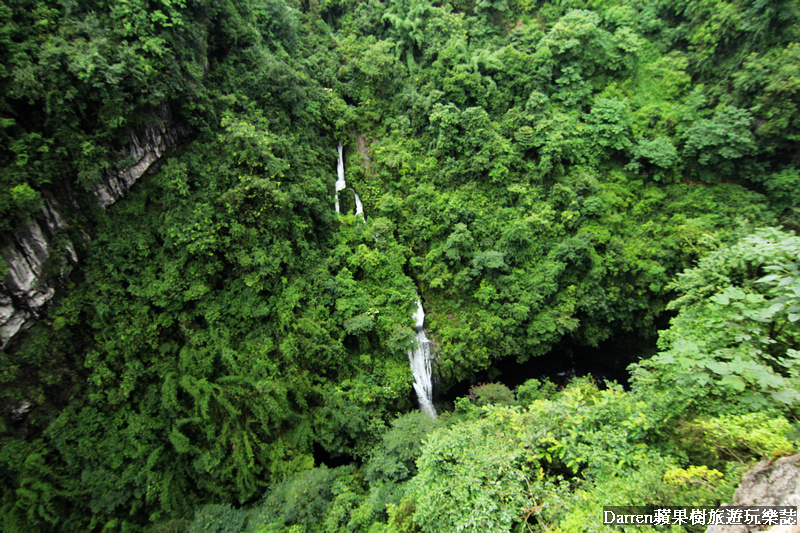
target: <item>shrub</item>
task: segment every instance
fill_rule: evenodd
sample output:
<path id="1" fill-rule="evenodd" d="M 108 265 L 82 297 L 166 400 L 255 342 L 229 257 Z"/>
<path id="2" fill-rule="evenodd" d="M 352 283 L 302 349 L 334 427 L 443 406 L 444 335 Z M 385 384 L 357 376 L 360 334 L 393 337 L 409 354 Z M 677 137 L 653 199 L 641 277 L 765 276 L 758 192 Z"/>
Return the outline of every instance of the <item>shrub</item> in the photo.
<path id="1" fill-rule="evenodd" d="M 468 396 L 472 402 L 479 406 L 491 404 L 508 405 L 513 405 L 516 403 L 513 392 L 506 386 L 500 383 L 490 383 L 486 384 L 480 383 L 470 388 Z"/>

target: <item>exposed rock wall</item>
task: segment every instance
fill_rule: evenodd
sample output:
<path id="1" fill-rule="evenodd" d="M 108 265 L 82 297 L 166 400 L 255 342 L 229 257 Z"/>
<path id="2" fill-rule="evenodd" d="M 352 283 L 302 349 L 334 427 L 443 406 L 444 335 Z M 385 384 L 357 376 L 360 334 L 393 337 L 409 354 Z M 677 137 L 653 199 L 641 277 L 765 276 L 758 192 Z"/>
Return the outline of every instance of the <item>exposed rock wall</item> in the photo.
<path id="1" fill-rule="evenodd" d="M 108 207 L 124 196 L 128 190 L 166 150 L 177 145 L 188 133 L 187 128 L 179 126 L 169 120 L 159 124 L 148 125 L 131 135 L 126 158 L 134 164 L 120 170 L 106 173 L 103 180 L 95 187 L 94 193 L 102 207 Z"/>
<path id="2" fill-rule="evenodd" d="M 0 347 L 5 347 L 9 339 L 33 321 L 38 316 L 38 312 L 52 297 L 55 291 L 52 287 L 39 283 L 45 264 L 49 257 L 50 244 L 55 234 L 66 227 L 64 220 L 57 210 L 55 203 L 51 200 L 46 200 L 40 215 L 36 220 L 18 227 L 11 245 L 1 251 L 9 270 L 0 287 Z M 74 249 L 69 243 L 66 247 L 68 260 L 75 263 L 78 259 Z"/>
<path id="3" fill-rule="evenodd" d="M 45 267 L 50 255 L 54 236 L 67 227 L 62 208 L 52 199 L 47 199 L 41 213 L 33 221 L 20 225 L 15 232 L 12 243 L 0 252 L 8 266 L 8 272 L 0 284 L 0 349 L 4 349 L 17 333 L 33 324 L 55 293 L 54 286 L 58 284 L 61 271 L 56 264 L 56 272 L 45 272 Z M 161 112 L 163 123 L 148 125 L 131 133 L 123 164 L 129 164 L 123 168 L 108 172 L 93 192 L 102 208 L 108 207 L 124 196 L 129 189 L 166 150 L 177 145 L 189 133 L 188 128 L 174 124 L 167 109 L 163 108 Z M 66 241 L 65 254 L 59 261 L 76 264 L 78 259 L 73 243 Z"/>

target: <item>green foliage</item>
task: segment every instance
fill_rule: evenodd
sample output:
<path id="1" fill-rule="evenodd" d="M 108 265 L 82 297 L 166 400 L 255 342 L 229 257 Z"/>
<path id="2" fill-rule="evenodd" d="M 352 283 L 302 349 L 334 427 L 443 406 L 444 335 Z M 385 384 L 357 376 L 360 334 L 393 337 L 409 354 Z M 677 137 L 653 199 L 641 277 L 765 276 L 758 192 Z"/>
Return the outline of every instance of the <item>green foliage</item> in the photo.
<path id="1" fill-rule="evenodd" d="M 679 159 L 677 151 L 673 144 L 668 139 L 661 137 L 650 140 L 641 137 L 632 149 L 634 159 L 628 167 L 634 170 L 646 169 L 648 174 L 652 176 L 654 180 L 667 182 L 671 181 L 669 170 L 673 170 Z"/>
<path id="2" fill-rule="evenodd" d="M 514 425 L 519 419 L 519 414 L 507 408 L 500 407 L 486 411 L 486 418 L 471 424 L 460 424 L 450 429 L 434 433 L 428 440 L 418 463 L 419 473 L 411 482 L 410 492 L 415 500 L 414 522 L 425 532 L 476 531 L 508 531 L 517 519 L 526 500 L 523 490 L 525 477 L 522 469 L 524 452 L 515 435 Z"/>
<path id="3" fill-rule="evenodd" d="M 792 41 L 796 34 L 795 27 L 800 14 L 790 2 L 781 1 L 767 4 L 755 1 L 735 3 L 708 0 L 700 2 L 659 2 L 663 17 L 669 21 L 672 27 L 665 37 L 677 45 L 689 51 L 692 69 L 696 77 L 708 78 L 724 77 L 739 67 L 743 59 L 755 50 L 766 50 L 773 46 Z"/>
<path id="4" fill-rule="evenodd" d="M 530 379 L 516 388 L 515 392 L 518 403 L 522 406 L 527 406 L 537 400 L 545 400 L 549 399 L 556 393 L 557 385 L 549 380 Z"/>
<path id="5" fill-rule="evenodd" d="M 148 533 L 186 533 L 188 526 L 188 520 L 176 519 L 155 524 L 148 529 Z"/>
<path id="6" fill-rule="evenodd" d="M 794 42 L 783 46 L 773 48 L 766 52 L 755 52 L 748 56 L 741 70 L 734 74 L 734 85 L 742 100 L 752 102 L 752 110 L 759 123 L 756 131 L 759 142 L 769 153 L 783 148 L 797 138 L 798 127 L 796 115 L 798 100 L 798 85 L 800 78 L 797 59 L 800 54 L 798 43 Z"/>
<path id="7" fill-rule="evenodd" d="M 538 75 L 555 85 L 554 97 L 568 107 L 580 103 L 584 103 L 592 91 L 591 78 L 597 75 L 607 75 L 630 66 L 626 56 L 638 49 L 635 36 L 628 31 L 618 30 L 616 34 L 612 34 L 601 27 L 601 19 L 595 12 L 584 10 L 572 10 L 563 16 L 552 28 L 542 40 L 542 47 L 537 50 L 536 57 L 540 66 Z"/>
<path id="8" fill-rule="evenodd" d="M 666 506 L 680 501 L 682 505 L 707 506 L 717 506 L 722 502 L 729 501 L 743 472 L 736 470 L 726 472 L 724 478 L 720 479 L 717 471 L 702 467 L 675 468 L 674 463 L 663 458 L 657 458 L 637 468 L 599 482 L 586 484 L 544 511 L 539 519 L 552 530 L 565 533 L 573 531 L 601 531 L 610 533 L 619 530 L 619 526 L 605 526 L 598 524 L 596 517 L 601 514 L 605 505 L 639 505 Z M 680 526 L 674 526 L 670 531 L 704 531 L 705 525 L 693 530 Z"/>
<path id="9" fill-rule="evenodd" d="M 589 379 L 579 379 L 547 399 L 534 399 L 526 409 L 493 406 L 473 407 L 462 413 L 451 428 L 435 430 L 427 439 L 418 462 L 419 473 L 410 481 L 403 514 L 397 507 L 398 522 L 408 529 L 408 513 L 413 509 L 413 521 L 422 531 L 488 528 L 501 531 L 513 530 L 524 523 L 544 530 L 583 531 L 604 505 L 669 505 L 678 502 L 687 505 L 717 505 L 730 497 L 744 470 L 726 464 L 727 457 L 705 455 L 711 464 L 688 463 L 685 453 L 700 461 L 699 449 L 719 450 L 717 442 L 784 444 L 788 423 L 783 419 L 759 415 L 744 417 L 723 417 L 710 422 L 706 419 L 692 420 L 693 427 L 729 428 L 730 440 L 696 430 L 694 442 L 680 441 L 683 450 L 659 437 L 672 426 L 665 426 L 659 411 L 652 406 L 660 400 L 616 387 L 600 391 Z M 517 511 L 512 515 L 505 514 L 509 509 Z"/>
<path id="10" fill-rule="evenodd" d="M 726 415 L 710 418 L 700 418 L 679 427 L 678 435 L 684 448 L 691 454 L 700 458 L 710 464 L 720 464 L 724 461 L 733 460 L 745 463 L 753 459 L 772 458 L 793 453 L 797 446 L 787 438 L 792 427 L 786 419 L 765 413 L 751 413 L 746 415 Z"/>
<path id="11" fill-rule="evenodd" d="M 780 212 L 782 215 L 781 219 L 790 225 L 795 224 L 798 220 L 798 211 L 796 207 L 798 204 L 797 194 L 800 189 L 800 170 L 793 168 L 786 168 L 778 172 L 762 175 L 759 181 L 769 193 L 769 198 L 774 203 L 776 211 Z"/>
<path id="12" fill-rule="evenodd" d="M 696 506 L 702 503 L 713 505 L 726 497 L 730 489 L 730 482 L 725 480 L 725 474 L 715 469 L 710 469 L 704 465 L 699 467 L 690 465 L 687 469 L 677 468 L 665 471 L 663 478 L 664 485 L 674 487 L 673 501 L 685 501 L 690 498 Z"/>
<path id="13" fill-rule="evenodd" d="M 1 227 L 4 243 L 9 239 L 10 223 L 23 219 L 38 210 L 41 195 L 54 191 L 61 196 L 66 187 L 73 187 L 79 193 L 95 184 L 109 168 L 120 162 L 119 149 L 129 130 L 151 122 L 169 100 L 184 101 L 188 106 L 204 98 L 197 87 L 201 80 L 211 23 L 200 6 L 183 2 L 98 2 L 91 6 L 73 5 L 61 8 L 51 2 L 33 2 L 26 1 L 2 5 L 3 34 L 0 38 L 0 53 L 4 67 L 0 72 L 3 146 L 0 157 L 3 173 L 0 207 L 5 223 Z"/>
<path id="14" fill-rule="evenodd" d="M 394 420 L 391 428 L 382 437 L 381 442 L 374 447 L 365 468 L 365 479 L 372 483 L 384 480 L 394 482 L 404 481 L 416 475 L 417 469 L 415 462 L 421 452 L 422 443 L 426 436 L 440 424 L 422 412 L 411 412 Z"/>
<path id="15" fill-rule="evenodd" d="M 418 533 L 422 530 L 413 522 L 414 502 L 405 498 L 398 506 L 391 506 L 388 511 L 389 517 L 390 531 L 400 533 Z"/>
<path id="16" fill-rule="evenodd" d="M 273 521 L 281 524 L 285 527 L 295 524 L 308 527 L 318 523 L 320 517 L 324 516 L 334 497 L 331 487 L 331 481 L 339 472 L 322 467 L 309 470 L 271 490 L 261 509 L 271 517 Z"/>
<path id="17" fill-rule="evenodd" d="M 756 141 L 751 131 L 752 117 L 747 111 L 730 106 L 719 106 L 709 120 L 704 118 L 694 121 L 685 134 L 685 142 L 684 155 L 696 159 L 701 166 L 714 167 L 714 176 L 734 175 L 734 167 L 731 161 L 755 154 Z"/>
<path id="18" fill-rule="evenodd" d="M 597 98 L 594 103 L 590 112 L 586 119 L 588 125 L 587 132 L 594 144 L 617 151 L 624 151 L 630 148 L 632 144 L 630 137 L 631 125 L 630 113 L 626 102 L 613 98 Z"/>
<path id="19" fill-rule="evenodd" d="M 647 460 L 652 453 L 645 443 L 656 425 L 650 415 L 647 403 L 638 398 L 629 396 L 617 386 L 600 392 L 591 380 L 578 380 L 551 400 L 538 400 L 527 407 L 534 421 L 531 436 L 534 457 L 553 470 L 575 473 L 581 471 L 594 476 L 612 472 L 623 466 L 633 467 Z"/>
<path id="20" fill-rule="evenodd" d="M 664 474 L 664 481 L 669 484 L 680 486 L 685 486 L 691 484 L 708 484 L 713 483 L 723 477 L 722 473 L 713 469 L 709 469 L 705 466 L 697 467 L 691 466 L 687 469 L 678 468 L 669 471 Z"/>
<path id="21" fill-rule="evenodd" d="M 229 505 L 220 505 L 206 505 L 196 511 L 194 519 L 189 525 L 188 529 L 188 533 L 199 533 L 203 532 L 216 533 L 238 533 L 244 530 L 247 520 L 247 516 L 245 512 L 233 508 Z"/>
<path id="22" fill-rule="evenodd" d="M 69 271 L 54 253 L 43 274 L 61 281 L 57 298 L 1 357 L 0 514 L 3 530 L 135 531 L 204 528 L 263 531 L 584 530 L 605 503 L 716 503 L 729 496 L 740 472 L 731 459 L 789 452 L 783 418 L 798 407 L 798 244 L 792 235 L 769 230 L 733 242 L 756 226 L 798 222 L 798 11 L 791 1 L 580 2 L 376 0 L 44 2 L 0 2 L 0 233 L 12 243 L 14 227 L 53 204 L 69 228 L 51 240 L 50 250 L 76 245 L 82 266 Z M 413 341 L 412 314 L 421 297 L 444 390 L 511 357 L 522 363 L 557 346 L 586 347 L 623 334 L 653 338 L 666 310 L 678 312 L 660 340 L 660 354 L 635 368 L 632 392 L 579 380 L 563 390 L 531 379 L 513 392 L 498 384 L 480 386 L 434 423 L 413 409 L 407 352 Z M 91 191 L 108 172 L 146 162 L 127 152 L 131 134 L 170 121 L 193 130 L 183 144 L 163 156 L 117 206 L 99 210 Z M 366 219 L 332 213 L 337 141 L 344 141 L 347 183 L 365 200 Z M 355 464 L 331 470 L 314 462 L 314 451 Z"/>
<path id="23" fill-rule="evenodd" d="M 478 406 L 482 406 L 491 404 L 504 405 L 510 406 L 516 404 L 514 393 L 507 387 L 500 383 L 490 383 L 486 384 L 479 384 L 471 387 L 469 391 L 469 399 Z"/>
<path id="24" fill-rule="evenodd" d="M 10 192 L 12 200 L 21 213 L 33 213 L 42 207 L 42 201 L 40 193 L 32 189 L 28 183 L 23 183 L 13 187 Z"/>
<path id="25" fill-rule="evenodd" d="M 698 266 L 683 273 L 674 284 L 681 294 L 670 306 L 679 310 L 669 329 L 662 333 L 659 345 L 663 351 L 634 370 L 635 379 L 645 387 L 670 389 L 676 386 L 681 398 L 695 407 L 711 413 L 730 409 L 759 410 L 767 407 L 792 410 L 798 404 L 797 389 L 798 370 L 796 349 L 800 309 L 797 291 L 797 252 L 800 242 L 796 237 L 774 229 L 764 229 L 743 238 L 733 246 L 720 249 L 701 260 Z"/>
<path id="26" fill-rule="evenodd" d="M 363 491 L 360 478 L 350 466 L 331 469 L 324 466 L 308 470 L 293 477 L 272 488 L 265 496 L 264 500 L 247 511 L 247 531 L 342 531 L 353 530 L 358 522 L 358 516 L 363 498 Z"/>

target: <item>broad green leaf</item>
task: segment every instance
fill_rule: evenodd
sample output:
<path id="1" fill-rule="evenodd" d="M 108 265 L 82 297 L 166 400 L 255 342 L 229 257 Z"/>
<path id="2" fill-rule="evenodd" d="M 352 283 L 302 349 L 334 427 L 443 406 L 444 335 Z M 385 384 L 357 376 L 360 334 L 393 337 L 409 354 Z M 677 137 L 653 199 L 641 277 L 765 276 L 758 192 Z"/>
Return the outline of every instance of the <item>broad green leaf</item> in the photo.
<path id="1" fill-rule="evenodd" d="M 745 390 L 746 384 L 744 380 L 737 376 L 730 375 L 726 375 L 721 378 L 720 383 L 725 386 L 729 387 L 733 389 L 737 392 L 741 392 Z"/>

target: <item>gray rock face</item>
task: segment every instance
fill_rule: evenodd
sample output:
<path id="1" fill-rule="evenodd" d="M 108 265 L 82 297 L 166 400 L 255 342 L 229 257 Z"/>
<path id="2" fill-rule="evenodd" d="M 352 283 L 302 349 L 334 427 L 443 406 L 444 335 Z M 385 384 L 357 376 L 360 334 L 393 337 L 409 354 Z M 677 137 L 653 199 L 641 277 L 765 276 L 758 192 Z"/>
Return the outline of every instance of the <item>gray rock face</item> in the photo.
<path id="1" fill-rule="evenodd" d="M 45 264 L 49 257 L 50 243 L 57 232 L 66 227 L 64 220 L 59 214 L 53 201 L 47 200 L 38 218 L 18 227 L 12 244 L 1 251 L 9 270 L 0 286 L 0 348 L 4 348 L 10 339 L 21 330 L 31 325 L 38 315 L 38 311 L 53 297 L 55 291 L 52 287 L 39 283 Z M 66 261 L 77 262 L 77 256 L 73 247 L 68 244 Z"/>
<path id="2" fill-rule="evenodd" d="M 779 459 L 773 462 L 763 461 L 745 475 L 733 498 L 733 505 L 789 506 L 800 507 L 800 454 Z M 718 525 L 707 528 L 706 533 L 749 533 L 753 531 L 764 531 L 756 526 L 750 527 L 743 525 Z M 800 526 L 776 526 L 768 531 L 787 533 L 800 533 Z"/>
<path id="3" fill-rule="evenodd" d="M 165 122 L 161 124 L 147 125 L 140 130 L 130 135 L 130 141 L 127 152 L 127 159 L 134 162 L 131 166 L 114 172 L 109 172 L 93 191 L 102 207 L 108 207 L 124 196 L 128 190 L 166 150 L 177 145 L 181 138 L 185 137 L 188 132 L 185 128 L 177 126 L 171 122 Z"/>
<path id="4" fill-rule="evenodd" d="M 0 349 L 5 348 L 10 340 L 20 331 L 32 325 L 45 305 L 50 301 L 55 293 L 54 287 L 63 268 L 57 272 L 45 272 L 45 265 L 50 257 L 51 245 L 54 235 L 68 227 L 55 201 L 48 199 L 39 215 L 33 221 L 20 225 L 14 234 L 13 243 L 1 251 L 9 270 L 0 284 Z M 173 123 L 165 106 L 160 113 L 164 123 L 149 125 L 131 133 L 125 159 L 130 165 L 122 169 L 106 173 L 103 181 L 96 186 L 93 192 L 102 207 L 108 207 L 124 196 L 128 190 L 166 150 L 178 144 L 188 133 L 188 129 Z M 65 249 L 65 257 L 59 258 L 63 265 L 77 264 L 78 259 L 73 243 L 67 242 Z"/>

